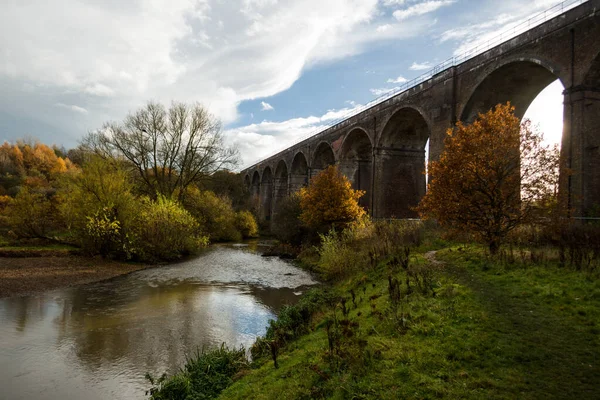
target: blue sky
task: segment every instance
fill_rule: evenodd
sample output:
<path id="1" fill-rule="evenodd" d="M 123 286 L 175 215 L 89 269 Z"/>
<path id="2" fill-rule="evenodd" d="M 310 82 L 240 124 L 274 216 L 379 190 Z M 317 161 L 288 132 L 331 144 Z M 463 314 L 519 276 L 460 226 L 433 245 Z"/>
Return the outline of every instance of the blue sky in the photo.
<path id="1" fill-rule="evenodd" d="M 200 102 L 224 121 L 226 142 L 240 147 L 243 167 L 325 126 L 336 118 L 372 100 L 380 94 L 427 71 L 430 67 L 560 2 L 553 0 L 505 0 L 297 0 L 185 0 L 119 1 L 67 0 L 48 2 L 44 0 L 8 0 L 0 3 L 0 142 L 28 136 L 69 147 L 75 146 L 82 136 L 109 121 L 117 121 L 149 100 Z M 562 123 L 562 86 L 554 84 L 540 95 L 527 114 L 555 142 L 559 140 Z"/>

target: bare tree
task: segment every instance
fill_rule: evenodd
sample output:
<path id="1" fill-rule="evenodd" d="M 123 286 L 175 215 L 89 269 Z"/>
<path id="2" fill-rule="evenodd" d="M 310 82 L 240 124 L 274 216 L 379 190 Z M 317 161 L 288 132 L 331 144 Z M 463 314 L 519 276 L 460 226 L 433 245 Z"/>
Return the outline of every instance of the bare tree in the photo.
<path id="1" fill-rule="evenodd" d="M 124 158 L 129 162 L 150 194 L 154 195 L 158 193 L 171 197 L 175 192 L 181 198 L 189 185 L 221 169 L 234 167 L 238 161 L 238 153 L 236 149 L 224 146 L 221 122 L 199 104 L 190 105 L 173 102 L 168 111 L 161 103 L 149 102 L 145 107 L 126 117 L 123 123 L 106 123 L 100 131 L 90 133 L 84 140 L 83 145 L 103 157 Z"/>

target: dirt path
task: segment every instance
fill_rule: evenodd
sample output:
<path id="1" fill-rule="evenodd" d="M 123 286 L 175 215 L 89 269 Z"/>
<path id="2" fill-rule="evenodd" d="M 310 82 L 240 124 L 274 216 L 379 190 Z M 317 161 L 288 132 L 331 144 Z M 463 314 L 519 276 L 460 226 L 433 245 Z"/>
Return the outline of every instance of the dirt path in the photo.
<path id="1" fill-rule="evenodd" d="M 147 265 L 122 263 L 102 259 L 77 256 L 68 256 L 64 257 L 36 257 L 18 258 L 0 257 L 0 298 L 30 294 L 36 292 L 71 286 L 104 280 L 148 267 Z"/>
<path id="2" fill-rule="evenodd" d="M 513 298 L 503 290 L 485 279 L 485 273 L 443 263 L 437 259 L 434 251 L 425 255 L 430 262 L 443 266 L 444 271 L 472 290 L 489 314 L 489 325 L 494 332 L 506 358 L 506 365 L 520 364 L 523 368 L 525 387 L 522 393 L 524 398 L 600 399 L 600 350 L 593 334 L 588 330 L 578 329 L 542 304 L 535 303 L 533 299 Z"/>

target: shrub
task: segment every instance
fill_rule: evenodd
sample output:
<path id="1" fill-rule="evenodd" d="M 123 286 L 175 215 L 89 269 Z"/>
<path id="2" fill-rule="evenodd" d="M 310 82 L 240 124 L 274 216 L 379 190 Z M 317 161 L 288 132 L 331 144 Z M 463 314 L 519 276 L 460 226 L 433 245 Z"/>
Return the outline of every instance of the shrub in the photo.
<path id="1" fill-rule="evenodd" d="M 105 207 L 96 212 L 92 215 L 87 217 L 87 222 L 80 238 L 80 242 L 84 251 L 92 255 L 99 254 L 105 257 L 111 255 L 116 255 L 122 251 L 126 258 L 130 258 L 132 247 L 133 247 L 128 239 L 128 235 L 124 234 L 121 226 L 121 222 L 117 219 L 116 210 Z"/>
<path id="2" fill-rule="evenodd" d="M 98 158 L 90 158 L 82 170 L 61 176 L 58 193 L 60 214 L 68 229 L 72 232 L 74 241 L 80 243 L 89 221 L 89 217 L 93 217 L 105 209 L 110 210 L 111 218 L 119 221 L 120 229 L 123 234 L 130 233 L 140 205 L 131 192 L 132 182 L 126 170 L 120 165 Z"/>
<path id="3" fill-rule="evenodd" d="M 245 238 L 249 238 L 258 236 L 258 226 L 255 218 L 253 214 L 248 211 L 244 210 L 236 213 L 235 220 L 235 225 L 237 229 L 241 234 Z"/>
<path id="4" fill-rule="evenodd" d="M 9 196 L 5 195 L 0 195 L 0 233 L 4 232 L 9 229 L 8 228 L 9 223 L 8 216 L 8 211 L 10 203 L 14 200 Z"/>
<path id="5" fill-rule="evenodd" d="M 321 245 L 319 249 L 320 258 L 318 264 L 321 269 L 323 277 L 328 280 L 341 278 L 360 267 L 368 264 L 367 258 L 365 252 L 357 251 L 351 244 L 354 238 L 352 230 L 346 230 L 340 233 L 332 229 L 327 235 L 321 235 Z"/>
<path id="6" fill-rule="evenodd" d="M 236 241 L 240 240 L 242 236 L 236 227 L 236 214 L 229 200 L 224 197 L 219 197 L 212 192 L 208 191 L 201 191 L 195 187 L 187 189 L 183 202 L 184 206 L 200 223 L 206 235 L 208 235 L 211 241 Z"/>
<path id="7" fill-rule="evenodd" d="M 219 348 L 211 351 L 197 351 L 196 355 L 188 360 L 183 368 L 179 373 L 169 377 L 165 375 L 156 380 L 150 375 L 146 376 L 152 386 L 147 393 L 154 400 L 189 399 L 210 399 L 218 397 L 223 390 L 233 383 L 234 376 L 242 370 L 249 367 L 245 349 L 230 349 L 223 345 Z"/>
<path id="8" fill-rule="evenodd" d="M 208 239 L 200 234 L 200 227 L 198 223 L 190 213 L 181 207 L 178 203 L 163 196 L 159 195 L 156 201 L 144 199 L 143 204 L 136 226 L 139 243 L 139 253 L 144 259 L 155 260 L 171 260 L 197 251 L 208 244 Z"/>
<path id="9" fill-rule="evenodd" d="M 13 200 L 8 203 L 6 211 L 8 225 L 14 234 L 20 238 L 45 238 L 55 225 L 55 209 L 54 205 L 48 197 L 41 193 L 37 193 L 24 186 Z"/>

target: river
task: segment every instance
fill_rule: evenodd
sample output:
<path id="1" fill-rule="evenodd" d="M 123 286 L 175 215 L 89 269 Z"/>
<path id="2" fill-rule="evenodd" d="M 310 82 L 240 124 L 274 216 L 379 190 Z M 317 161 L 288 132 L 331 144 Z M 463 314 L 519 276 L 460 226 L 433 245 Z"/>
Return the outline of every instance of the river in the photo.
<path id="1" fill-rule="evenodd" d="M 268 323 L 283 305 L 295 303 L 301 293 L 316 283 L 309 274 L 278 258 L 262 257 L 255 245 L 214 246 L 198 257 L 180 263 L 143 270 L 106 281 L 52 291 L 30 296 L 0 299 L 0 399 L 143 399 L 148 385 L 143 376 L 148 372 L 158 376 L 164 372 L 174 372 L 184 364 L 186 356 L 203 347 L 215 347 L 224 342 L 231 346 L 250 346 L 257 336 L 264 334 Z"/>

